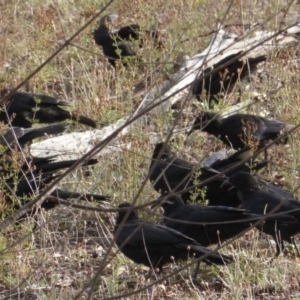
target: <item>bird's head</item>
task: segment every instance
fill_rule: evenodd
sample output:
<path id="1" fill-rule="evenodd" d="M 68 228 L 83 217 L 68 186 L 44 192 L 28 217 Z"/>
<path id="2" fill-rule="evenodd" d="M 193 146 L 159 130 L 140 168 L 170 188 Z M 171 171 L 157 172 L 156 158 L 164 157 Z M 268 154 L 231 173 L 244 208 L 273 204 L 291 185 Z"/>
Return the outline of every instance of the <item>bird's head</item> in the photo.
<path id="1" fill-rule="evenodd" d="M 218 114 L 211 112 L 201 112 L 196 118 L 193 124 L 191 129 L 187 134 L 188 136 L 196 130 L 206 131 L 205 128 L 206 128 L 218 121 L 220 117 L 219 116 Z"/>
<path id="2" fill-rule="evenodd" d="M 155 207 L 160 206 L 165 210 L 169 207 L 173 207 L 181 205 L 185 204 L 184 203 L 184 202 L 180 196 L 175 194 L 169 193 L 165 193 L 161 195 L 152 206 L 152 208 Z"/>
<path id="3" fill-rule="evenodd" d="M 255 190 L 259 189 L 258 183 L 257 182 L 255 178 L 250 174 L 246 172 L 238 172 L 234 174 L 229 178 L 225 181 L 223 183 L 221 186 L 222 187 L 226 185 L 230 185 L 235 186 L 238 190 L 242 191 L 249 190 Z"/>
<path id="4" fill-rule="evenodd" d="M 161 142 L 156 145 L 153 152 L 152 159 L 157 159 L 160 155 L 160 160 L 163 160 L 169 157 L 172 153 L 170 146 L 163 142 Z"/>
<path id="5" fill-rule="evenodd" d="M 137 213 L 133 210 L 133 206 L 130 203 L 126 202 L 122 202 L 118 207 L 118 209 L 122 209 L 118 212 L 116 219 L 116 223 L 119 224 L 121 223 L 126 216 L 128 211 L 129 209 L 130 211 L 130 212 L 127 218 L 127 220 L 132 219 L 137 219 L 138 217 Z"/>

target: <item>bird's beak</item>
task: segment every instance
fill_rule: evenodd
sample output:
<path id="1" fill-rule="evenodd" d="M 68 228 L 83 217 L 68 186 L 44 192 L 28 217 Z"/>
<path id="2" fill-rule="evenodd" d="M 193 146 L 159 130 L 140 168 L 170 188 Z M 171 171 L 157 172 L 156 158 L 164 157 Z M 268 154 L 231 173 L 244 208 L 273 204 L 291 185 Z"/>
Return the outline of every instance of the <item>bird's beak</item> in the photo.
<path id="1" fill-rule="evenodd" d="M 163 203 L 168 202 L 168 198 L 170 198 L 170 194 L 165 194 L 163 195 L 157 199 L 155 201 L 151 206 L 150 208 L 152 209 L 158 207 L 162 205 Z"/>
<path id="2" fill-rule="evenodd" d="M 118 14 L 114 13 L 107 16 L 109 17 L 111 21 L 117 20 L 119 16 Z"/>
<path id="3" fill-rule="evenodd" d="M 160 205 L 162 201 L 158 199 L 159 200 L 154 201 L 156 202 L 154 203 L 149 207 L 152 209 L 157 207 L 160 206 Z"/>
<path id="4" fill-rule="evenodd" d="M 214 179 L 214 181 L 222 181 L 223 183 L 224 179 L 224 178 L 228 178 L 225 174 L 221 174 L 219 171 L 212 168 L 208 166 L 209 167 L 202 167 L 202 170 L 205 171 L 212 173 L 212 177 L 213 176 L 214 176 L 213 174 L 218 175 L 216 174 L 220 174 L 217 178 Z"/>
<path id="5" fill-rule="evenodd" d="M 151 209 L 161 206 L 161 205 L 165 200 L 166 197 L 163 197 L 163 195 L 161 196 L 154 201 L 154 202 L 150 207 Z"/>
<path id="6" fill-rule="evenodd" d="M 227 180 L 223 181 L 223 182 L 220 186 L 221 188 L 225 186 L 230 186 L 234 187 L 234 186 L 231 182 L 229 177 Z"/>
<path id="7" fill-rule="evenodd" d="M 187 136 L 190 136 L 195 130 L 193 127 L 187 132 Z"/>

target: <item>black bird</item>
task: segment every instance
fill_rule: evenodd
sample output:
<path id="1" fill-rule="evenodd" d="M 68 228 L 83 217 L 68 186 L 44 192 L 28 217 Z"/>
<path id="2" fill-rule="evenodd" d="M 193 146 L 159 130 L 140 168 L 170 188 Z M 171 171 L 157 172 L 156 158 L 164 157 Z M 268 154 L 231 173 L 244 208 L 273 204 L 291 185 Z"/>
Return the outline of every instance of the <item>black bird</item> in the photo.
<path id="1" fill-rule="evenodd" d="M 155 147 L 149 169 L 149 179 L 153 185 L 154 189 L 161 194 L 167 193 L 171 191 L 181 196 L 181 197 L 185 203 L 190 199 L 192 195 L 197 195 L 196 198 L 200 200 L 202 199 L 199 191 L 196 187 L 192 188 L 196 183 L 200 183 L 221 172 L 225 171 L 227 168 L 232 167 L 243 160 L 247 149 L 241 150 L 222 160 L 217 160 L 210 165 L 212 166 L 201 167 L 193 165 L 186 161 L 175 156 L 168 145 L 164 143 L 158 143 Z M 236 190 L 226 186 L 222 187 L 220 186 L 226 178 L 221 176 L 216 179 L 206 184 L 206 199 L 209 200 L 209 205 L 217 205 L 232 206 L 236 207 L 240 205 L 240 201 L 236 194 Z M 244 171 L 249 172 L 253 170 L 257 171 L 258 170 L 266 165 L 266 162 L 257 163 L 253 162 L 253 167 L 250 168 L 249 164 L 243 164 L 232 170 L 229 174 L 229 176 L 239 171 Z M 181 192 L 189 187 L 190 191 Z"/>
<path id="2" fill-rule="evenodd" d="M 123 41 L 118 36 L 118 34 L 113 34 L 109 27 L 112 21 L 118 18 L 118 14 L 111 14 L 113 15 L 108 15 L 101 18 L 99 23 L 99 27 L 94 31 L 94 39 L 96 44 L 102 47 L 104 55 L 107 57 L 111 65 L 116 66 L 116 60 L 119 60 L 120 58 L 131 57 L 136 56 L 136 53 L 129 44 Z M 135 26 L 128 26 L 129 32 L 131 29 L 131 35 L 133 39 L 137 36 L 137 32 L 134 30 Z M 122 61 L 124 65 L 127 65 L 126 59 Z M 131 36 L 127 34 L 127 38 Z"/>
<path id="3" fill-rule="evenodd" d="M 158 143 L 155 147 L 153 153 L 151 162 L 149 168 L 149 179 L 153 185 L 154 189 L 158 192 L 162 194 L 166 192 L 179 192 L 185 189 L 194 185 L 192 176 L 194 171 L 194 165 L 186 161 L 175 156 L 172 152 L 170 146 L 165 143 Z M 180 193 L 182 198 L 186 201 L 190 198 L 191 194 L 191 190 L 186 192 Z"/>
<path id="4" fill-rule="evenodd" d="M 42 164 L 42 159 L 37 159 L 33 158 L 33 160 L 27 164 L 28 163 L 24 163 L 19 172 L 11 177 L 6 179 L 6 183 L 11 186 L 12 190 L 16 190 L 16 194 L 20 197 L 23 196 L 27 196 L 39 190 L 41 190 L 49 183 L 59 176 L 54 173 L 61 170 L 67 168 L 71 167 L 77 160 L 62 161 L 49 163 L 45 163 L 46 158 Z M 89 159 L 80 167 L 86 166 L 90 166 L 98 163 L 98 159 Z M 35 166 L 35 161 L 38 161 Z M 18 188 L 14 188 L 15 185 Z"/>
<path id="5" fill-rule="evenodd" d="M 6 194 L 5 197 L 7 203 L 15 203 L 14 209 L 19 209 L 19 203 L 16 204 L 15 197 L 19 197 L 18 198 L 23 205 L 28 199 L 42 191 L 46 186 L 59 177 L 59 175 L 55 175 L 51 172 L 47 172 L 33 178 L 29 176 L 21 178 L 16 184 L 13 180 L 8 180 L 3 188 Z M 81 193 L 62 190 L 57 188 L 50 194 L 54 197 L 59 198 L 64 200 L 77 199 L 87 201 L 107 201 L 111 197 L 102 195 L 86 193 Z M 46 201 L 41 203 L 41 207 L 47 210 L 52 209 L 58 205 L 56 202 Z"/>
<path id="6" fill-rule="evenodd" d="M 122 63 L 124 66 L 128 65 L 128 58 L 136 56 L 137 53 L 133 49 L 129 43 L 136 40 L 139 41 L 139 47 L 143 47 L 143 39 L 147 36 L 155 41 L 157 46 L 161 46 L 160 37 L 160 31 L 152 31 L 148 30 L 143 32 L 138 24 L 131 24 L 123 27 L 118 30 L 115 30 L 112 25 L 113 21 L 118 18 L 118 14 L 110 14 L 112 15 L 107 15 L 101 18 L 99 23 L 99 27 L 93 31 L 94 39 L 96 44 L 102 47 L 104 55 L 108 58 L 108 60 L 112 66 L 116 67 L 116 61 L 121 59 Z"/>
<path id="7" fill-rule="evenodd" d="M 17 174 L 13 175 L 9 172 L 6 176 L 5 182 L 1 185 L 6 205 L 11 207 L 13 210 L 17 209 L 27 201 L 34 195 L 36 195 L 46 187 L 54 180 L 60 176 L 56 172 L 62 169 L 67 168 L 74 164 L 76 160 L 46 163 L 51 161 L 54 157 L 48 158 L 33 158 L 33 162 L 28 164 L 24 164 L 21 171 Z M 53 196 L 64 200 L 77 199 L 88 201 L 104 201 L 109 199 L 108 196 L 93 194 L 88 194 L 69 191 L 65 191 L 57 188 L 50 194 Z M 41 207 L 47 210 L 51 209 L 57 206 L 60 203 L 46 200 L 41 203 Z M 97 163 L 97 159 L 89 159 L 83 166 L 93 165 Z M 34 208 L 31 214 L 36 211 Z M 2 169 L 2 174 L 5 174 Z M 35 161 L 36 165 L 33 165 Z M 29 165 L 30 167 L 30 173 L 29 170 Z"/>
<path id="8" fill-rule="evenodd" d="M 21 146 L 22 146 L 33 141 L 33 139 L 41 137 L 45 135 L 56 134 L 62 133 L 63 132 L 67 129 L 69 125 L 67 124 L 61 123 L 57 123 L 59 124 L 55 124 L 38 128 L 28 128 L 16 127 L 8 128 L 4 134 L 0 138 L 0 144 L 4 146 L 10 145 L 16 142 L 16 138 L 18 142 Z"/>
<path id="9" fill-rule="evenodd" d="M 214 253 L 198 244 L 196 241 L 179 232 L 167 227 L 156 225 L 145 221 L 138 218 L 136 212 L 131 211 L 127 219 L 121 228 L 119 233 L 116 238 L 116 243 L 122 253 L 136 263 L 145 265 L 154 269 L 159 269 L 160 273 L 164 264 L 176 262 L 180 260 L 186 261 L 189 257 L 193 257 L 198 258 L 205 254 L 209 254 L 204 260 L 204 262 L 213 264 L 224 265 L 232 261 L 231 257 L 217 253 Z M 118 213 L 114 230 L 114 234 L 115 236 L 120 226 L 126 215 L 126 211 Z M 132 206 L 128 203 L 121 203 L 118 208 L 129 208 Z"/>
<path id="10" fill-rule="evenodd" d="M 242 203 L 243 208 L 248 210 L 253 213 L 258 214 L 266 214 L 270 212 L 285 200 L 287 199 L 276 212 L 284 212 L 289 215 L 294 217 L 297 221 L 295 224 L 278 224 L 276 230 L 273 226 L 269 227 L 264 226 L 263 231 L 273 237 L 276 243 L 276 248 L 277 250 L 276 255 L 277 257 L 284 248 L 284 241 L 295 244 L 292 237 L 300 232 L 300 202 L 292 198 L 292 197 L 284 199 L 280 196 L 278 196 L 274 193 L 270 193 L 266 191 L 261 190 L 256 179 L 249 174 L 244 172 L 238 172 L 228 179 L 228 183 L 234 185 L 238 191 L 238 195 Z M 300 256 L 298 249 L 296 248 L 299 256 Z"/>
<path id="11" fill-rule="evenodd" d="M 0 120 L 7 124 L 10 120 L 13 127 L 31 128 L 34 121 L 41 123 L 50 123 L 62 122 L 66 120 L 72 120 L 91 127 L 96 127 L 96 123 L 90 118 L 83 116 L 77 116 L 74 114 L 59 107 L 62 106 L 70 106 L 69 103 L 60 100 L 50 96 L 30 93 L 22 92 L 15 92 L 4 104 L 4 109 L 0 113 Z M 1 94 L 3 98 L 9 91 L 4 89 Z"/>
<path id="12" fill-rule="evenodd" d="M 230 171 L 226 171 L 226 176 L 229 177 L 238 172 L 256 173 L 270 162 L 265 160 L 258 162 L 252 160 L 248 163 L 237 166 L 236 165 L 246 158 L 249 157 L 247 148 L 244 148 L 226 157 L 224 150 L 216 152 L 202 162 L 201 173 L 198 178 L 201 182 L 215 175 L 219 172 L 221 173 L 230 168 L 235 167 Z M 218 180 L 212 181 L 206 184 L 206 198 L 209 200 L 208 205 L 213 206 L 218 206 L 241 207 L 242 203 L 238 197 L 236 187 L 221 184 L 228 179 L 221 176 Z M 289 198 L 299 201 L 291 193 L 281 188 L 263 180 L 259 176 L 254 176 L 261 189 L 267 192 L 283 199 Z"/>
<path id="13" fill-rule="evenodd" d="M 198 177 L 198 180 L 202 182 L 219 173 L 225 172 L 226 176 L 229 177 L 236 173 L 241 171 L 249 173 L 252 172 L 257 172 L 268 164 L 268 161 L 259 161 L 261 162 L 252 161 L 238 165 L 241 161 L 248 157 L 248 148 L 244 148 L 236 152 L 226 158 L 216 160 L 209 166 L 201 168 L 201 173 Z M 223 177 L 220 177 L 215 180 L 211 181 L 206 184 L 206 197 L 209 206 L 220 206 L 239 207 L 241 206 L 241 202 L 237 194 L 237 188 L 221 184 L 227 179 Z M 229 171 L 225 171 L 229 169 L 233 169 Z"/>
<path id="14" fill-rule="evenodd" d="M 250 227 L 262 217 L 262 215 L 252 214 L 247 211 L 248 210 L 229 207 L 219 206 L 186 205 L 180 197 L 172 195 L 165 195 L 158 199 L 158 204 L 161 204 L 164 211 L 164 224 L 169 227 L 182 233 L 197 241 L 201 245 L 206 246 L 223 242 L 234 237 Z M 287 222 L 287 223 L 295 221 L 293 217 L 285 215 L 269 219 L 259 225 L 258 228 L 262 227 L 265 222 L 269 224 L 267 225 L 275 227 L 275 221 Z"/>
<path id="15" fill-rule="evenodd" d="M 39 176 L 34 178 L 30 177 L 24 177 L 16 183 L 12 180 L 8 180 L 7 182 L 2 185 L 3 196 L 5 200 L 5 205 L 2 206 L 2 210 L 0 216 L 1 218 L 5 216 L 8 212 L 12 212 L 17 210 L 32 198 L 33 195 L 37 195 L 49 184 L 54 180 L 60 176 L 52 173 L 44 173 Z M 86 193 L 81 193 L 69 191 L 65 191 L 57 188 L 41 203 L 40 207 L 46 210 L 50 210 L 55 208 L 60 204 L 59 199 L 65 200 L 76 199 L 86 201 L 108 201 L 111 197 L 102 195 Z M 29 216 L 34 216 L 38 209 L 39 208 L 35 207 L 26 214 L 22 216 L 18 219 L 18 223 L 22 221 Z M 55 197 L 59 201 L 52 201 L 52 197 Z"/>
<path id="16" fill-rule="evenodd" d="M 201 77 L 220 67 L 230 61 L 233 60 L 229 65 L 220 69 L 220 70 L 213 73 L 206 78 L 202 79 L 196 79 L 194 83 L 192 88 L 192 92 L 196 97 L 199 101 L 208 100 L 209 102 L 209 106 L 212 107 L 214 102 L 218 102 L 223 95 L 230 93 L 235 89 L 238 83 L 245 80 L 252 73 L 257 70 L 257 65 L 261 62 L 266 61 L 266 56 L 262 55 L 254 58 L 249 58 L 247 61 L 244 56 L 244 58 L 237 58 L 242 53 L 236 53 L 228 56 L 216 64 L 204 70 Z"/>
<path id="17" fill-rule="evenodd" d="M 16 161 L 17 159 L 16 157 L 11 155 L 11 153 L 6 153 L 1 156 L 1 161 L 0 165 L 1 169 L 1 175 L 6 177 L 7 179 L 11 177 L 15 180 L 16 179 L 20 180 L 24 176 L 29 176 L 38 177 L 42 173 L 53 173 L 63 169 L 71 167 L 78 159 L 73 160 L 55 161 L 56 155 L 48 157 L 27 157 L 24 159 L 23 155 L 20 159 L 20 161 Z M 94 164 L 98 163 L 98 159 L 89 159 L 82 164 L 81 167 L 94 165 Z M 16 163 L 19 163 L 20 167 L 16 170 Z"/>
<path id="18" fill-rule="evenodd" d="M 77 159 L 72 160 L 54 161 L 52 160 L 56 157 L 52 156 L 50 157 L 42 158 L 34 157 L 28 159 L 29 165 L 31 166 L 31 170 L 34 170 L 35 173 L 38 174 L 41 172 L 43 173 L 48 172 L 55 172 L 60 170 L 63 169 L 71 167 L 73 164 L 77 162 Z M 81 167 L 88 166 L 90 166 L 98 163 L 100 161 L 97 159 L 89 159 L 82 164 Z M 24 163 L 22 167 L 22 171 L 24 171 L 28 170 L 28 163 Z"/>
<path id="19" fill-rule="evenodd" d="M 267 141 L 274 140 L 282 133 L 286 132 L 295 126 L 286 124 L 277 120 L 269 120 L 265 118 L 249 114 L 237 114 L 229 116 L 225 118 L 221 118 L 221 116 L 212 112 L 202 112 L 196 119 L 188 135 L 190 135 L 193 131 L 198 130 L 204 131 L 215 136 L 228 146 L 234 149 L 241 149 L 245 147 L 255 146 L 255 148 L 263 147 Z M 287 142 L 287 138 L 281 140 L 282 144 Z"/>

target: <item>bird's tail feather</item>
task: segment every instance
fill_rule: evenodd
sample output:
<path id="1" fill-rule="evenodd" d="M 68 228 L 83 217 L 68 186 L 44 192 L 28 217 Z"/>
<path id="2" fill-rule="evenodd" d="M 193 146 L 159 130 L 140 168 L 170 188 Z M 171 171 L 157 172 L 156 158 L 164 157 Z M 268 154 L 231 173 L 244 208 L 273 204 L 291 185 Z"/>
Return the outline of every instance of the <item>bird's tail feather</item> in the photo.
<path id="1" fill-rule="evenodd" d="M 199 245 L 190 245 L 189 248 L 190 246 L 191 255 L 192 255 L 197 258 L 198 258 L 208 253 L 210 254 L 203 260 L 207 263 L 211 263 L 219 265 L 225 265 L 232 262 L 233 261 L 232 257 L 225 255 L 220 254 L 215 252 L 213 252 L 209 249 L 206 248 Z"/>
<path id="2" fill-rule="evenodd" d="M 73 120 L 77 120 L 79 123 L 95 128 L 97 127 L 97 125 L 95 121 L 87 117 L 83 116 L 80 116 L 76 118 L 72 118 Z"/>
<path id="3" fill-rule="evenodd" d="M 272 222 L 272 223 L 276 222 L 285 223 L 295 223 L 297 222 L 296 218 L 292 217 L 294 216 L 288 215 L 281 215 L 277 216 L 272 216 L 266 219 L 266 222 Z"/>
<path id="4" fill-rule="evenodd" d="M 71 167 L 77 160 L 70 160 L 66 161 L 60 161 L 46 164 L 42 165 L 39 169 L 38 167 L 36 168 L 41 170 L 44 172 L 54 172 L 63 169 Z M 89 159 L 82 165 L 80 166 L 88 166 L 96 164 L 99 161 L 96 159 Z"/>
<path id="5" fill-rule="evenodd" d="M 89 201 L 95 200 L 96 201 L 106 201 L 110 199 L 110 197 L 108 196 L 93 194 L 86 194 L 73 192 L 60 190 L 61 189 L 56 189 L 52 194 L 52 196 L 60 198 L 65 200 L 72 199 L 77 199 Z"/>

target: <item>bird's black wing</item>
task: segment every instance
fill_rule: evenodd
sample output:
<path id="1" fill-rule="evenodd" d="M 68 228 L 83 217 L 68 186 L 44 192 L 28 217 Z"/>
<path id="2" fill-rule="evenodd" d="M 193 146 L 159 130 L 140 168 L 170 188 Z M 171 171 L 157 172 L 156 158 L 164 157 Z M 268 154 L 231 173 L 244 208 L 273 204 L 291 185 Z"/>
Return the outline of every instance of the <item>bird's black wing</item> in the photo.
<path id="1" fill-rule="evenodd" d="M 168 184 L 172 190 L 179 184 L 181 186 L 186 184 L 189 180 L 192 175 L 193 169 L 193 165 L 189 164 L 189 163 L 177 158 L 173 159 L 174 158 L 169 158 L 163 161 L 159 161 L 156 166 L 153 170 L 150 175 L 150 181 L 155 182 L 154 185 L 156 189 L 160 189 L 164 191 L 169 191 Z M 181 189 L 176 189 L 179 190 Z"/>
<path id="2" fill-rule="evenodd" d="M 78 199 L 88 201 L 93 201 L 91 200 L 98 201 L 107 201 L 111 198 L 108 196 L 95 194 L 77 193 L 78 192 L 65 191 L 60 189 L 56 189 L 50 194 L 53 195 L 55 197 L 67 200 L 70 199 Z"/>
<path id="3" fill-rule="evenodd" d="M 14 101 L 11 101 L 11 105 L 9 107 L 10 110 L 16 111 L 20 111 L 25 108 L 33 108 L 36 106 L 51 105 L 58 106 L 56 105 L 66 106 L 70 106 L 70 104 L 69 103 L 47 95 L 37 94 L 28 93 L 24 92 L 17 92 L 10 98 Z"/>
<path id="4" fill-rule="evenodd" d="M 130 234 L 132 232 L 142 223 L 144 224 L 141 227 L 130 239 L 127 243 L 133 246 L 140 246 L 145 244 L 143 243 L 152 244 L 167 244 L 188 243 L 192 244 L 196 242 L 195 241 L 184 235 L 179 232 L 167 227 L 145 222 L 141 220 L 128 220 L 125 224 L 120 234 L 118 239 L 120 243 L 124 242 Z"/>
<path id="5" fill-rule="evenodd" d="M 119 29 L 116 33 L 117 37 L 123 40 L 137 40 L 139 39 L 140 31 L 140 26 L 137 24 L 131 24 L 126 26 L 125 26 Z"/>
<path id="6" fill-rule="evenodd" d="M 44 136 L 44 135 L 57 134 L 63 133 L 68 127 L 70 125 L 62 123 L 57 123 L 59 124 L 55 124 L 43 127 L 37 128 L 29 128 L 25 129 L 24 134 L 23 136 L 18 138 L 18 140 L 21 145 L 26 143 L 28 142 L 32 142 L 33 139 Z"/>

